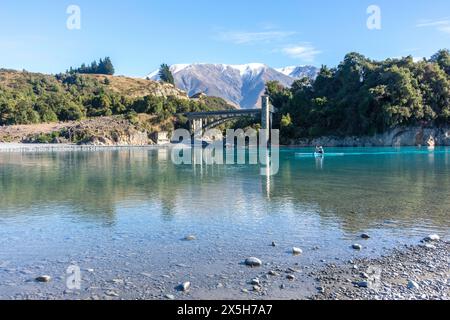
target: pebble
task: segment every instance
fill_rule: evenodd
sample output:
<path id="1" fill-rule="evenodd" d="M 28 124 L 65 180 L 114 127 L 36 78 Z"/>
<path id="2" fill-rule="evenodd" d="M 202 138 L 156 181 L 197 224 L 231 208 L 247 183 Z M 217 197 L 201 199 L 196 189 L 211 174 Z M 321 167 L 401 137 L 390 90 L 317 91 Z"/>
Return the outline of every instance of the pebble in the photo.
<path id="1" fill-rule="evenodd" d="M 274 247 L 276 247 L 278 245 L 274 242 L 272 242 L 271 246 Z"/>
<path id="2" fill-rule="evenodd" d="M 51 281 L 51 277 L 47 275 L 42 275 L 44 276 L 40 276 L 35 279 L 37 282 L 41 282 L 46 283 Z"/>
<path id="3" fill-rule="evenodd" d="M 407 288 L 411 290 L 416 289 L 420 289 L 420 287 L 418 283 L 414 281 L 410 280 L 408 283 Z"/>
<path id="4" fill-rule="evenodd" d="M 362 245 L 358 244 L 353 244 L 352 247 L 353 249 L 358 250 L 362 250 Z"/>
<path id="5" fill-rule="evenodd" d="M 109 290 L 104 293 L 108 296 L 115 297 L 119 297 L 119 294 L 117 292 L 110 290 Z"/>
<path id="6" fill-rule="evenodd" d="M 361 288 L 368 288 L 369 284 L 367 281 L 361 281 L 357 283 L 357 286 Z"/>
<path id="7" fill-rule="evenodd" d="M 252 267 L 258 267 L 262 266 L 262 261 L 259 259 L 254 257 L 250 257 L 245 260 L 245 265 Z"/>
<path id="8" fill-rule="evenodd" d="M 255 279 L 252 279 L 250 283 L 253 285 L 258 285 L 259 287 L 260 284 L 260 280 L 257 278 L 253 278 Z"/>
<path id="9" fill-rule="evenodd" d="M 303 253 L 302 249 L 295 247 L 292 249 L 292 253 L 295 255 L 301 255 Z"/>
<path id="10" fill-rule="evenodd" d="M 254 285 L 253 287 L 253 291 L 254 291 L 258 292 L 262 290 L 262 288 L 258 285 Z"/>
<path id="11" fill-rule="evenodd" d="M 365 233 L 361 235 L 361 238 L 364 239 L 370 239 L 371 238 L 367 233 L 366 235 Z"/>
<path id="12" fill-rule="evenodd" d="M 278 273 L 275 271 L 272 270 L 267 273 L 271 276 L 278 276 Z"/>
<path id="13" fill-rule="evenodd" d="M 180 291 L 186 292 L 190 290 L 191 286 L 191 283 L 189 282 L 186 282 L 182 283 L 179 287 Z"/>
<path id="14" fill-rule="evenodd" d="M 111 282 L 115 284 L 123 284 L 124 282 L 124 280 L 122 279 L 113 279 Z"/>
<path id="15" fill-rule="evenodd" d="M 192 241 L 196 240 L 196 237 L 193 235 L 189 235 L 185 237 L 184 240 L 187 241 Z"/>
<path id="16" fill-rule="evenodd" d="M 296 279 L 294 275 L 290 274 L 286 276 L 287 279 L 291 281 L 295 280 Z"/>
<path id="17" fill-rule="evenodd" d="M 423 239 L 423 241 L 427 242 L 431 242 L 440 241 L 440 239 L 439 235 L 435 234 L 431 234 L 433 235 L 430 235 Z"/>
<path id="18" fill-rule="evenodd" d="M 166 298 L 170 300 L 174 300 L 175 298 L 175 296 L 170 294 L 166 294 L 165 297 Z"/>

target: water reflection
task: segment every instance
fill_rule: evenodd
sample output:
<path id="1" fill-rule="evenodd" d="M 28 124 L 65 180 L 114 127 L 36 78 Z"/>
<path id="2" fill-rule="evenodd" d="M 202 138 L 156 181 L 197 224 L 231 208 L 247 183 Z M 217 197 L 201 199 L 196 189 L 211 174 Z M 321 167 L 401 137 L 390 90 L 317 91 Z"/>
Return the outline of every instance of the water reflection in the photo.
<path id="1" fill-rule="evenodd" d="M 41 214 L 60 214 L 84 221 L 97 222 L 105 226 L 115 225 L 118 207 L 129 206 L 130 215 L 135 207 L 144 206 L 152 208 L 151 215 L 160 215 L 163 220 L 170 221 L 179 216 L 226 215 L 286 214 L 287 210 L 291 213 L 300 215 L 313 214 L 319 216 L 324 225 L 336 223 L 346 232 L 387 226 L 391 223 L 401 226 L 412 226 L 431 225 L 448 230 L 450 206 L 448 195 L 450 191 L 449 154 L 441 154 L 327 159 L 326 167 L 323 158 L 295 160 L 294 151 L 281 153 L 279 174 L 274 176 L 260 176 L 260 165 L 204 165 L 174 165 L 170 160 L 170 150 L 129 149 L 125 150 L 86 152 L 28 153 L 28 154 L 0 153 L 0 222 L 4 223 L 22 216 Z"/>

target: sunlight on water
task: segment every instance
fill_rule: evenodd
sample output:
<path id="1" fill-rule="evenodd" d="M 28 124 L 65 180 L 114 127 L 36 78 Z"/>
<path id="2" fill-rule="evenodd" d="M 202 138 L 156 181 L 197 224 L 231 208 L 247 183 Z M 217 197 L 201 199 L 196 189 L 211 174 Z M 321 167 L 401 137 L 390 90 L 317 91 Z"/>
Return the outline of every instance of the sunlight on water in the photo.
<path id="1" fill-rule="evenodd" d="M 298 154 L 313 154 L 310 149 L 282 148 L 280 155 L 280 170 L 278 175 L 271 177 L 260 176 L 258 166 L 174 166 L 167 150 L 136 149 L 88 152 L 18 153 L 0 153 L 0 236 L 5 243 L 0 250 L 0 260 L 17 261 L 32 261 L 39 258 L 54 259 L 84 257 L 88 251 L 95 255 L 145 251 L 162 269 L 168 253 L 200 260 L 207 256 L 220 260 L 259 252 L 261 256 L 268 255 L 267 244 L 274 240 L 287 245 L 320 246 L 325 249 L 319 253 L 324 257 L 346 252 L 348 245 L 362 232 L 371 232 L 375 244 L 371 252 L 380 252 L 383 248 L 414 241 L 434 231 L 444 236 L 449 234 L 450 218 L 450 149 L 437 147 L 434 151 L 412 148 L 370 148 L 328 149 L 325 158 L 298 157 Z M 187 234 L 198 234 L 200 248 L 180 248 L 178 240 Z M 312 255 L 307 259 L 319 258 Z"/>

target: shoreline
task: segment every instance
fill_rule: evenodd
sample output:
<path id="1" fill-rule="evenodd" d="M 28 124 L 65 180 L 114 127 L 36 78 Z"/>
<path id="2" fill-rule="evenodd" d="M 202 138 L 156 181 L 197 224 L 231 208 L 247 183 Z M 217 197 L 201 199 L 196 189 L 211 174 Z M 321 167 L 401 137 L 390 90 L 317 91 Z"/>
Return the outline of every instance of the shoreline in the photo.
<path id="1" fill-rule="evenodd" d="M 1 298 L 11 300 L 21 299 L 56 300 L 74 299 L 89 300 L 147 300 L 219 300 L 223 299 L 252 300 L 425 300 L 450 300 L 450 285 L 447 280 L 450 275 L 448 260 L 450 243 L 441 240 L 419 245 L 405 245 L 388 250 L 384 254 L 370 258 L 359 258 L 347 261 L 337 261 L 333 263 L 305 265 L 296 263 L 274 264 L 270 262 L 252 268 L 245 266 L 244 262 L 232 264 L 230 274 L 219 268 L 210 276 L 212 266 L 197 271 L 200 278 L 193 275 L 190 266 L 179 264 L 174 272 L 163 273 L 161 277 L 153 272 L 142 272 L 134 275 L 118 276 L 124 272 L 118 264 L 117 269 L 107 270 L 107 275 L 97 271 L 97 265 L 90 269 L 82 269 L 84 274 L 88 273 L 91 280 L 87 287 L 80 290 L 66 290 L 62 285 L 65 281 L 65 277 L 57 277 L 47 283 L 32 280 L 37 275 L 32 268 L 24 267 L 20 270 L 16 269 L 23 278 L 7 279 L 8 287 L 25 286 L 19 289 L 20 293 L 7 292 L 3 286 Z M 378 268 L 380 272 L 378 287 L 364 284 L 370 281 L 367 274 L 372 267 Z M 185 291 L 177 289 L 183 280 L 193 282 L 189 289 Z M 58 274 L 48 270 L 52 278 Z"/>
<path id="2" fill-rule="evenodd" d="M 133 149 L 141 148 L 152 149 L 160 149 L 169 147 L 169 145 L 88 145 L 66 144 L 38 144 L 16 143 L 0 143 L 0 152 L 40 152 L 63 151 L 91 151 L 110 150 Z"/>
<path id="3" fill-rule="evenodd" d="M 0 142 L 0 152 L 27 151 L 31 152 L 38 151 L 59 151 L 82 150 L 103 150 L 143 148 L 152 149 L 170 148 L 173 144 L 164 144 L 158 145 L 154 144 L 142 145 L 134 145 L 130 144 L 126 145 L 101 145 L 79 144 L 57 143 L 50 143 L 46 144 L 42 143 L 32 143 Z M 416 146 L 412 145 L 396 146 L 389 146 L 363 145 L 357 146 L 332 146 L 328 148 L 404 148 L 408 147 L 425 148 L 444 148 L 448 145 L 437 145 L 432 147 L 428 146 Z M 291 149 L 302 148 L 315 148 L 315 144 L 308 145 L 302 144 L 296 145 L 279 145 L 279 147 Z"/>
<path id="4" fill-rule="evenodd" d="M 450 284 L 448 280 L 450 275 L 449 262 L 449 256 L 450 242 L 439 241 L 410 246 L 405 245 L 377 258 L 369 259 L 365 258 L 352 260 L 341 266 L 329 265 L 324 269 L 314 274 L 316 278 L 319 293 L 310 298 L 318 300 L 450 300 Z"/>

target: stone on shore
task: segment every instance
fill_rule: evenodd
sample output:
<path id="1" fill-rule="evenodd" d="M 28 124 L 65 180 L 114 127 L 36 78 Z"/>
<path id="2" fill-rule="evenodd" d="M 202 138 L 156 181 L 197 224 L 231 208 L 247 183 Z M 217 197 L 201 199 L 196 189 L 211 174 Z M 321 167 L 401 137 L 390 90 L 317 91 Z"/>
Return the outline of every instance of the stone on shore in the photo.
<path id="1" fill-rule="evenodd" d="M 191 287 L 191 283 L 189 282 L 185 282 L 179 285 L 179 291 L 181 291 L 185 292 L 189 291 Z"/>
<path id="2" fill-rule="evenodd" d="M 353 244 L 352 247 L 353 249 L 358 250 L 362 250 L 362 245 L 358 244 Z"/>
<path id="3" fill-rule="evenodd" d="M 40 276 L 35 279 L 38 282 L 46 283 L 51 281 L 51 277 L 47 275 L 42 275 L 44 276 Z"/>
<path id="4" fill-rule="evenodd" d="M 367 281 L 361 281 L 357 283 L 357 286 L 361 288 L 368 288 L 369 284 Z"/>
<path id="5" fill-rule="evenodd" d="M 418 283 L 414 281 L 413 282 L 412 280 L 408 282 L 407 288 L 411 290 L 418 289 L 420 289 L 420 287 Z"/>
<path id="6" fill-rule="evenodd" d="M 192 241 L 196 240 L 196 237 L 193 235 L 189 235 L 185 237 L 184 240 L 187 241 Z"/>
<path id="7" fill-rule="evenodd" d="M 259 259 L 254 257 L 250 257 L 245 260 L 245 265 L 252 267 L 258 267 L 262 266 L 262 261 Z"/>
<path id="8" fill-rule="evenodd" d="M 433 235 L 430 235 L 423 239 L 423 241 L 428 242 L 435 242 L 440 241 L 440 239 L 439 235 L 435 234 L 431 234 Z"/>
<path id="9" fill-rule="evenodd" d="M 370 239 L 371 238 L 370 235 L 364 233 L 364 234 L 361 235 L 361 238 L 364 239 Z"/>
<path id="10" fill-rule="evenodd" d="M 295 247 L 292 249 L 292 253 L 295 255 L 301 255 L 303 253 L 302 249 Z"/>

